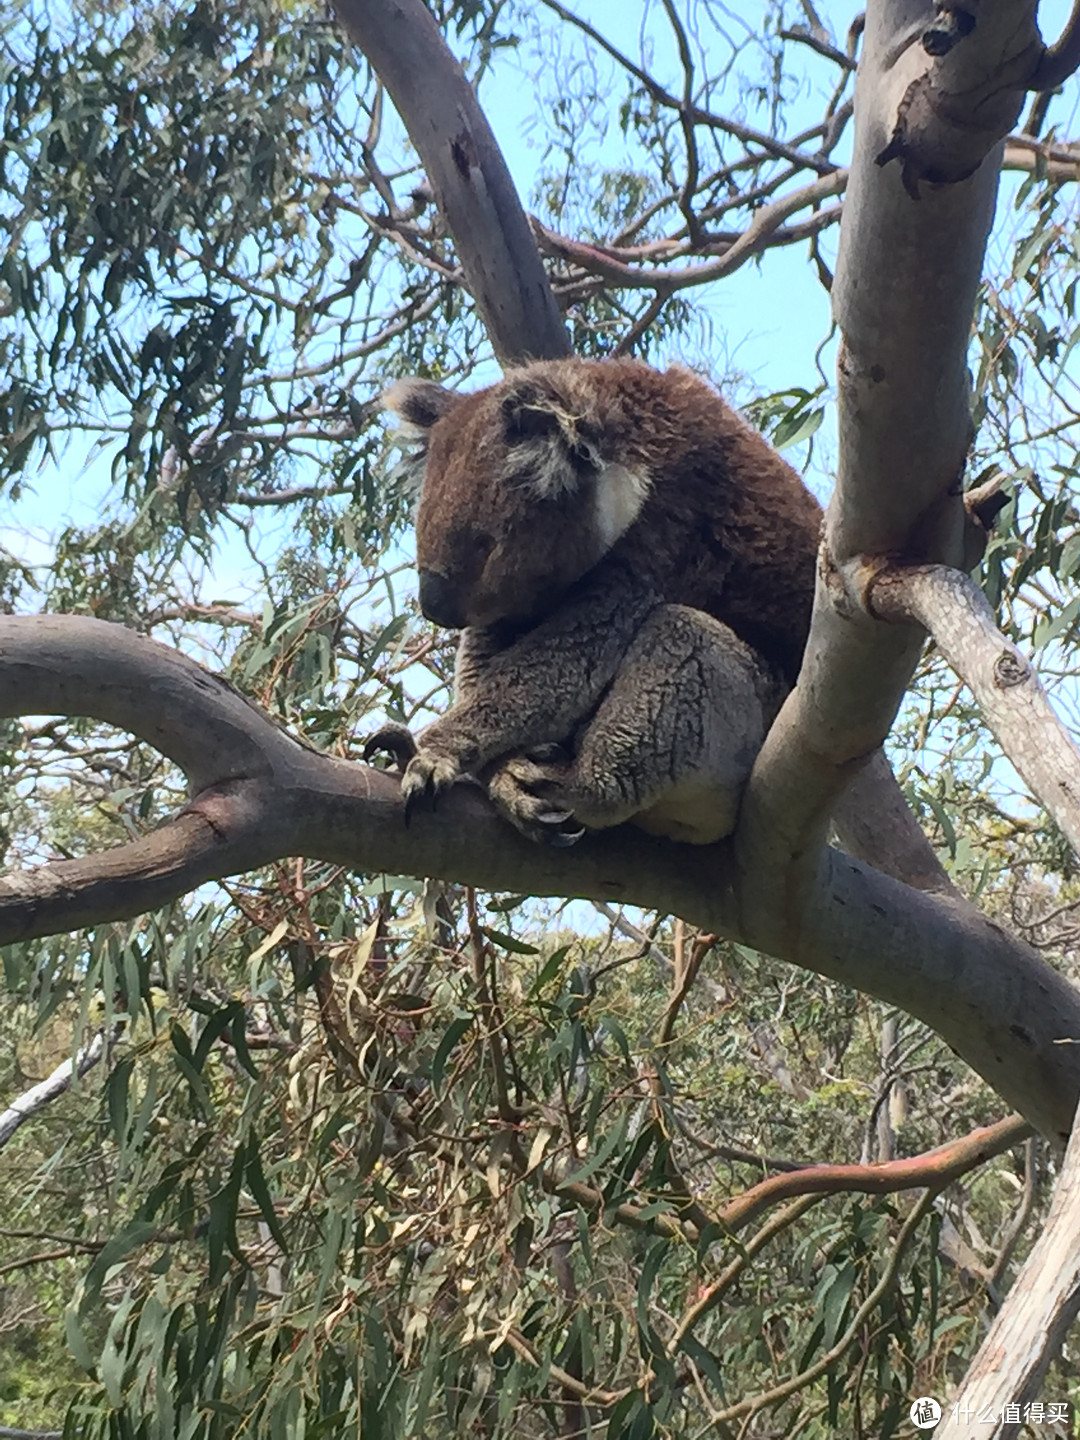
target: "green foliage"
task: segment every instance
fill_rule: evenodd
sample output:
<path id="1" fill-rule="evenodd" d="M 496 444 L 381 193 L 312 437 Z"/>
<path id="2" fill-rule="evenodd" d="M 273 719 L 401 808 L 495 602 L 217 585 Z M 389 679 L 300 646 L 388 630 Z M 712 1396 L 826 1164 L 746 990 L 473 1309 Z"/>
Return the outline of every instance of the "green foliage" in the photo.
<path id="1" fill-rule="evenodd" d="M 687 1435 L 717 1410 L 773 1388 L 840 1345 L 841 1355 L 792 1399 L 770 1405 L 778 1423 L 807 1422 L 813 1435 L 846 1424 L 854 1406 L 881 1415 L 915 1380 L 915 1366 L 936 1370 L 939 1325 L 963 1317 L 973 1339 L 977 1311 L 962 1285 L 936 1275 L 936 1313 L 928 1307 L 926 1274 L 937 1268 L 932 1227 L 921 1226 L 895 1282 L 870 1306 L 868 1351 L 845 1334 L 892 1261 L 901 1222 L 910 1209 L 885 1200 L 823 1199 L 765 1243 L 703 1219 L 761 1175 L 751 1158 L 727 1153 L 725 1136 L 764 1155 L 809 1145 L 817 1159 L 841 1158 L 857 1143 L 876 1069 L 871 1008 L 803 980 L 797 1004 L 784 969 L 749 953 L 722 952 L 710 982 L 690 995 L 675 1039 L 658 1046 L 670 979 L 655 956 L 685 954 L 690 937 L 667 926 L 637 955 L 628 941 L 574 939 L 551 948 L 528 901 L 480 923 L 471 896 L 448 890 L 433 909 L 409 889 L 365 895 L 348 877 L 306 866 L 301 889 L 283 902 L 285 871 L 243 891 L 248 917 L 214 904 L 186 907 L 90 939 L 91 1020 L 120 1028 L 99 1101 L 95 1085 L 68 1099 L 43 1133 L 29 1127 L 12 1143 L 7 1183 L 30 1198 L 0 1227 L 0 1252 L 24 1253 L 23 1228 L 72 1227 L 71 1205 L 81 1212 L 63 1267 L 80 1277 L 43 1332 L 48 1348 L 66 1344 L 79 1372 L 70 1419 L 85 1436 L 351 1433 L 432 1437 L 563 1433 L 573 1412 L 602 1433 Z M 13 949 L 8 954 L 8 989 L 27 998 L 8 1024 L 27 1034 L 34 1003 L 56 1026 L 86 992 L 79 949 L 57 941 Z M 933 1078 L 911 1075 L 915 1147 L 986 1116 L 987 1096 L 970 1109 L 929 1120 L 920 1088 L 937 1094 L 959 1067 L 929 1036 L 922 1040 Z M 980 1217 L 1008 1213 L 1007 1163 L 985 1177 Z M 7 1399 L 0 1418 L 24 1422 L 46 1413 L 32 1393 Z M 809 1418 L 822 1404 L 831 1418 L 823 1431 Z"/>

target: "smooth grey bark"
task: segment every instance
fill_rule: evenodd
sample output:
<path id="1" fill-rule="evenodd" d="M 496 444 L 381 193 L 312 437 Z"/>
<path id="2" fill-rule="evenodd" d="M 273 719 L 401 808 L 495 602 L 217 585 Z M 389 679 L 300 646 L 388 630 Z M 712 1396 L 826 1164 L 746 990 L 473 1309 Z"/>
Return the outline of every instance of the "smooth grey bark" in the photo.
<path id="1" fill-rule="evenodd" d="M 434 19 L 421 0 L 334 0 L 335 11 L 390 93 L 420 157 L 457 250 L 468 285 L 498 357 L 505 364 L 570 354 L 569 340 L 506 164 L 467 78 L 450 53 Z"/>
<path id="2" fill-rule="evenodd" d="M 98 1032 L 73 1058 L 63 1061 L 50 1075 L 15 1099 L 0 1112 L 0 1148 L 4 1147 L 21 1125 L 34 1114 L 70 1088 L 75 1078 L 80 1078 L 99 1062 L 106 1050 L 106 1037 L 104 1032 Z"/>
<path id="3" fill-rule="evenodd" d="M 62 712 L 92 716 L 129 730 L 177 762 L 193 780 L 191 802 L 174 820 L 144 838 L 87 859 L 62 861 L 0 880 L 0 944 L 133 916 L 177 898 L 208 879 L 221 878 L 288 856 L 306 856 L 365 872 L 431 876 L 508 892 L 569 896 L 655 908 L 875 995 L 926 1021 L 1014 1107 L 1059 1144 L 1065 1139 L 1080 1091 L 1080 1046 L 1066 1042 L 1080 1038 L 1080 995 L 1032 950 L 963 903 L 915 891 L 836 851 L 823 848 L 803 898 L 801 926 L 793 936 L 775 899 L 770 874 L 742 874 L 732 844 L 690 848 L 652 839 L 627 827 L 588 838 L 570 851 L 538 848 L 499 821 L 478 788 L 460 785 L 431 813 L 417 813 L 406 828 L 396 777 L 315 752 L 297 743 L 258 709 L 188 658 L 122 627 L 79 616 L 0 617 L 0 716 Z"/>
<path id="4" fill-rule="evenodd" d="M 939 14 L 923 0 L 883 0 L 869 8 L 855 101 L 855 143 L 833 291 L 833 310 L 842 335 L 838 380 L 839 462 L 835 489 L 828 511 L 812 629 L 799 682 L 767 739 L 749 786 L 738 843 L 746 869 L 768 866 L 780 871 L 792 925 L 797 927 L 801 867 L 812 863 L 827 817 L 853 774 L 886 737 L 915 668 L 925 634 L 920 626 L 883 623 L 866 610 L 857 575 L 893 557 L 958 565 L 963 559 L 965 520 L 960 481 L 972 433 L 966 360 L 972 313 L 994 206 L 1000 157 L 1001 104 L 990 106 L 982 128 L 977 104 L 966 114 L 965 155 L 979 137 L 985 158 L 967 178 L 948 185 L 929 183 L 918 167 L 953 142 L 962 120 L 963 85 L 976 102 L 1004 63 L 1000 30 L 1008 19 L 1019 51 L 1031 67 L 1029 35 L 1036 7 L 999 0 L 980 7 L 978 24 L 941 60 L 929 55 L 920 40 Z M 1018 113 L 1024 92 L 1005 86 L 1010 115 Z"/>
<path id="5" fill-rule="evenodd" d="M 973 693 L 983 718 L 1016 769 L 1059 826 L 1076 853 L 1080 855 L 1080 751 L 1057 716 L 1030 660 L 998 628 L 984 593 L 968 577 L 943 565 L 884 570 L 870 585 L 869 606 L 884 617 L 918 622 L 929 631 L 942 655 Z"/>

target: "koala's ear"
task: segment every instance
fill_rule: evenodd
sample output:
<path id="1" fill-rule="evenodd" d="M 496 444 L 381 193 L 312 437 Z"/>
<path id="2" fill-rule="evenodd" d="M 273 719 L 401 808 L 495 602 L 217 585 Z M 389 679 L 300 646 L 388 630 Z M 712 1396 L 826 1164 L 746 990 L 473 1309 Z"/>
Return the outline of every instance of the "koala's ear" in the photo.
<path id="1" fill-rule="evenodd" d="M 460 398 L 456 393 L 428 380 L 413 377 L 397 380 L 384 390 L 380 398 L 382 406 L 398 416 L 404 426 L 419 434 L 428 430 L 457 404 Z"/>

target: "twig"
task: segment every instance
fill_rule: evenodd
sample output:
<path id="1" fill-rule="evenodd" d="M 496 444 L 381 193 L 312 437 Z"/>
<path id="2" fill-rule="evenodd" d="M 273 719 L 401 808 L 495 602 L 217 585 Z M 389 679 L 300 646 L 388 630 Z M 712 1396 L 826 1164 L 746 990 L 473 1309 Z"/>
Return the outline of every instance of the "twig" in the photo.
<path id="1" fill-rule="evenodd" d="M 929 1190 L 916 1205 L 902 1227 L 890 1260 L 878 1282 L 855 1312 L 847 1329 L 831 1348 L 823 1353 L 814 1364 L 770 1390 L 742 1401 L 714 1415 L 703 1435 L 718 1424 L 750 1415 L 775 1404 L 809 1385 L 832 1367 L 859 1337 L 867 1319 L 894 1284 L 902 1257 L 915 1231 L 933 1204 L 937 1191 Z"/>
<path id="2" fill-rule="evenodd" d="M 554 1363 L 548 1363 L 547 1374 L 565 1389 L 585 1402 L 608 1408 L 614 1405 L 629 1392 L 625 1390 L 614 1392 L 589 1386 Z M 541 1367 L 541 1358 L 525 1336 L 518 1329 L 512 1329 L 506 1333 L 506 1341 L 520 1356 L 536 1367 Z"/>
<path id="3" fill-rule="evenodd" d="M 106 1049 L 106 1034 L 100 1030 L 88 1044 L 80 1048 L 73 1059 L 66 1059 L 45 1079 L 14 1100 L 0 1115 L 0 1149 L 4 1146 L 25 1121 L 71 1087 L 74 1078 L 80 1078 L 98 1063 Z"/>
<path id="4" fill-rule="evenodd" d="M 491 949 L 481 931 L 477 910 L 475 889 L 469 886 L 466 890 L 466 905 L 474 986 L 484 1024 L 484 1033 L 493 1072 L 499 1117 L 508 1126 L 516 1125 L 521 1114 L 511 1099 L 502 1039 L 505 1023 L 494 1000 L 488 978 L 488 969 Z"/>
<path id="5" fill-rule="evenodd" d="M 68 1247 L 46 1252 L 42 1252 L 0 1265 L 0 1276 L 30 1268 L 35 1265 L 49 1262 L 55 1260 L 72 1258 L 76 1255 L 83 1253 L 81 1249 L 75 1249 Z"/>
<path id="6" fill-rule="evenodd" d="M 675 269 L 642 268 L 615 258 L 603 248 L 574 240 L 554 232 L 532 216 L 533 230 L 542 249 L 548 253 L 571 262 L 609 282 L 628 287 L 651 288 L 666 295 L 675 290 L 725 277 L 772 243 L 778 243 L 784 221 L 793 214 L 843 192 L 847 185 L 848 171 L 833 167 L 829 173 L 758 210 L 745 230 L 725 246 L 719 258 L 696 265 Z M 797 226 L 797 235 L 784 234 L 784 240 L 804 239 L 839 221 L 840 207 L 836 206 L 819 212 Z"/>
<path id="7" fill-rule="evenodd" d="M 818 156 L 810 156 L 774 137 L 755 130 L 729 117 L 720 116 L 696 105 L 687 108 L 690 122 L 721 130 L 748 144 L 756 144 L 772 155 L 824 174 L 833 169 L 832 163 Z M 657 102 L 681 114 L 687 109 L 685 103 L 669 92 L 646 71 L 631 60 L 590 24 L 555 0 L 542 0 L 545 5 L 567 23 L 572 24 L 591 39 L 638 80 Z"/>
<path id="8" fill-rule="evenodd" d="M 693 207 L 693 198 L 698 188 L 700 167 L 695 128 L 692 118 L 694 70 L 693 59 L 687 34 L 672 0 L 661 0 L 676 37 L 679 54 L 684 74 L 683 104 L 678 108 L 686 153 L 686 174 L 679 197 L 679 207 L 684 217 L 691 243 L 698 245 L 701 239 L 701 223 Z"/>
<path id="9" fill-rule="evenodd" d="M 669 297 L 665 292 L 658 291 L 643 312 L 620 340 L 613 351 L 613 357 L 618 358 L 632 354 L 635 347 L 658 318 Z"/>
<path id="10" fill-rule="evenodd" d="M 781 39 L 803 44 L 847 71 L 854 71 L 857 67 L 853 57 L 840 50 L 825 38 L 806 27 L 798 26 L 786 29 L 780 29 L 779 34 Z"/>
<path id="11" fill-rule="evenodd" d="M 1023 1191 L 1020 1205 L 1006 1230 L 997 1259 L 987 1277 L 987 1291 L 993 1296 L 999 1286 L 1020 1237 L 1032 1213 L 1037 1191 L 1038 1169 L 1038 1142 L 1035 1136 L 1025 1141 L 1024 1150 L 1025 1171 Z"/>
<path id="12" fill-rule="evenodd" d="M 593 908 L 611 924 L 613 928 L 640 945 L 644 953 L 648 953 L 662 970 L 670 971 L 672 967 L 671 961 L 646 933 L 626 919 L 622 912 L 603 901 L 593 901 Z"/>
<path id="13" fill-rule="evenodd" d="M 723 1297 L 752 1261 L 773 1237 L 787 1229 L 823 1197 L 810 1195 L 799 1198 L 770 1218 L 749 1241 L 741 1247 L 740 1252 L 721 1274 L 685 1312 L 669 1345 L 669 1354 L 673 1356 L 679 1349 L 684 1338 L 702 1318 L 717 1306 Z"/>
<path id="14" fill-rule="evenodd" d="M 719 937 L 713 933 L 704 933 L 695 937 L 689 955 L 681 966 L 676 966 L 675 982 L 661 1024 L 657 1045 L 662 1049 L 670 1045 L 677 1016 L 707 954 L 715 945 Z"/>

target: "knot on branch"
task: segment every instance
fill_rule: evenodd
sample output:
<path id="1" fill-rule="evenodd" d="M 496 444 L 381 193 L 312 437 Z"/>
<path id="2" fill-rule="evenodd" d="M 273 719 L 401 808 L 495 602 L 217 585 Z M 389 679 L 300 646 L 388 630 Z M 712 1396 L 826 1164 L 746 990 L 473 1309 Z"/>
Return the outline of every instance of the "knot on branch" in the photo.
<path id="1" fill-rule="evenodd" d="M 1032 673 L 1031 664 L 1022 656 L 1010 650 L 1005 650 L 997 657 L 993 667 L 994 686 L 1002 691 L 1024 683 Z"/>
<path id="2" fill-rule="evenodd" d="M 948 8 L 941 6 L 935 19 L 922 35 L 922 44 L 926 53 L 936 58 L 944 56 L 961 40 L 971 33 L 976 23 L 974 15 L 962 8 Z"/>
<path id="3" fill-rule="evenodd" d="M 896 121 L 890 141 L 876 157 L 876 165 L 883 166 L 895 159 L 901 161 L 903 186 L 912 199 L 920 199 L 920 182 L 942 185 L 959 183 L 974 174 L 995 144 L 1008 134 L 1019 116 L 1025 91 L 1022 85 L 1002 84 L 996 78 L 993 88 L 986 86 L 981 97 L 954 94 L 945 89 L 936 70 L 931 70 L 912 81 L 898 107 Z"/>
<path id="4" fill-rule="evenodd" d="M 890 140 L 875 158 L 880 167 L 895 159 L 901 161 L 903 187 L 913 199 L 920 198 L 920 181 L 938 185 L 955 184 L 973 175 L 993 148 L 1014 127 L 1024 99 L 1047 54 L 1032 14 L 1018 19 L 1010 5 L 982 6 L 950 0 L 938 0 L 933 20 L 926 26 L 916 26 L 896 49 L 896 59 L 906 54 L 905 67 L 914 73 L 897 106 Z M 919 48 L 930 62 L 917 59 Z"/>

